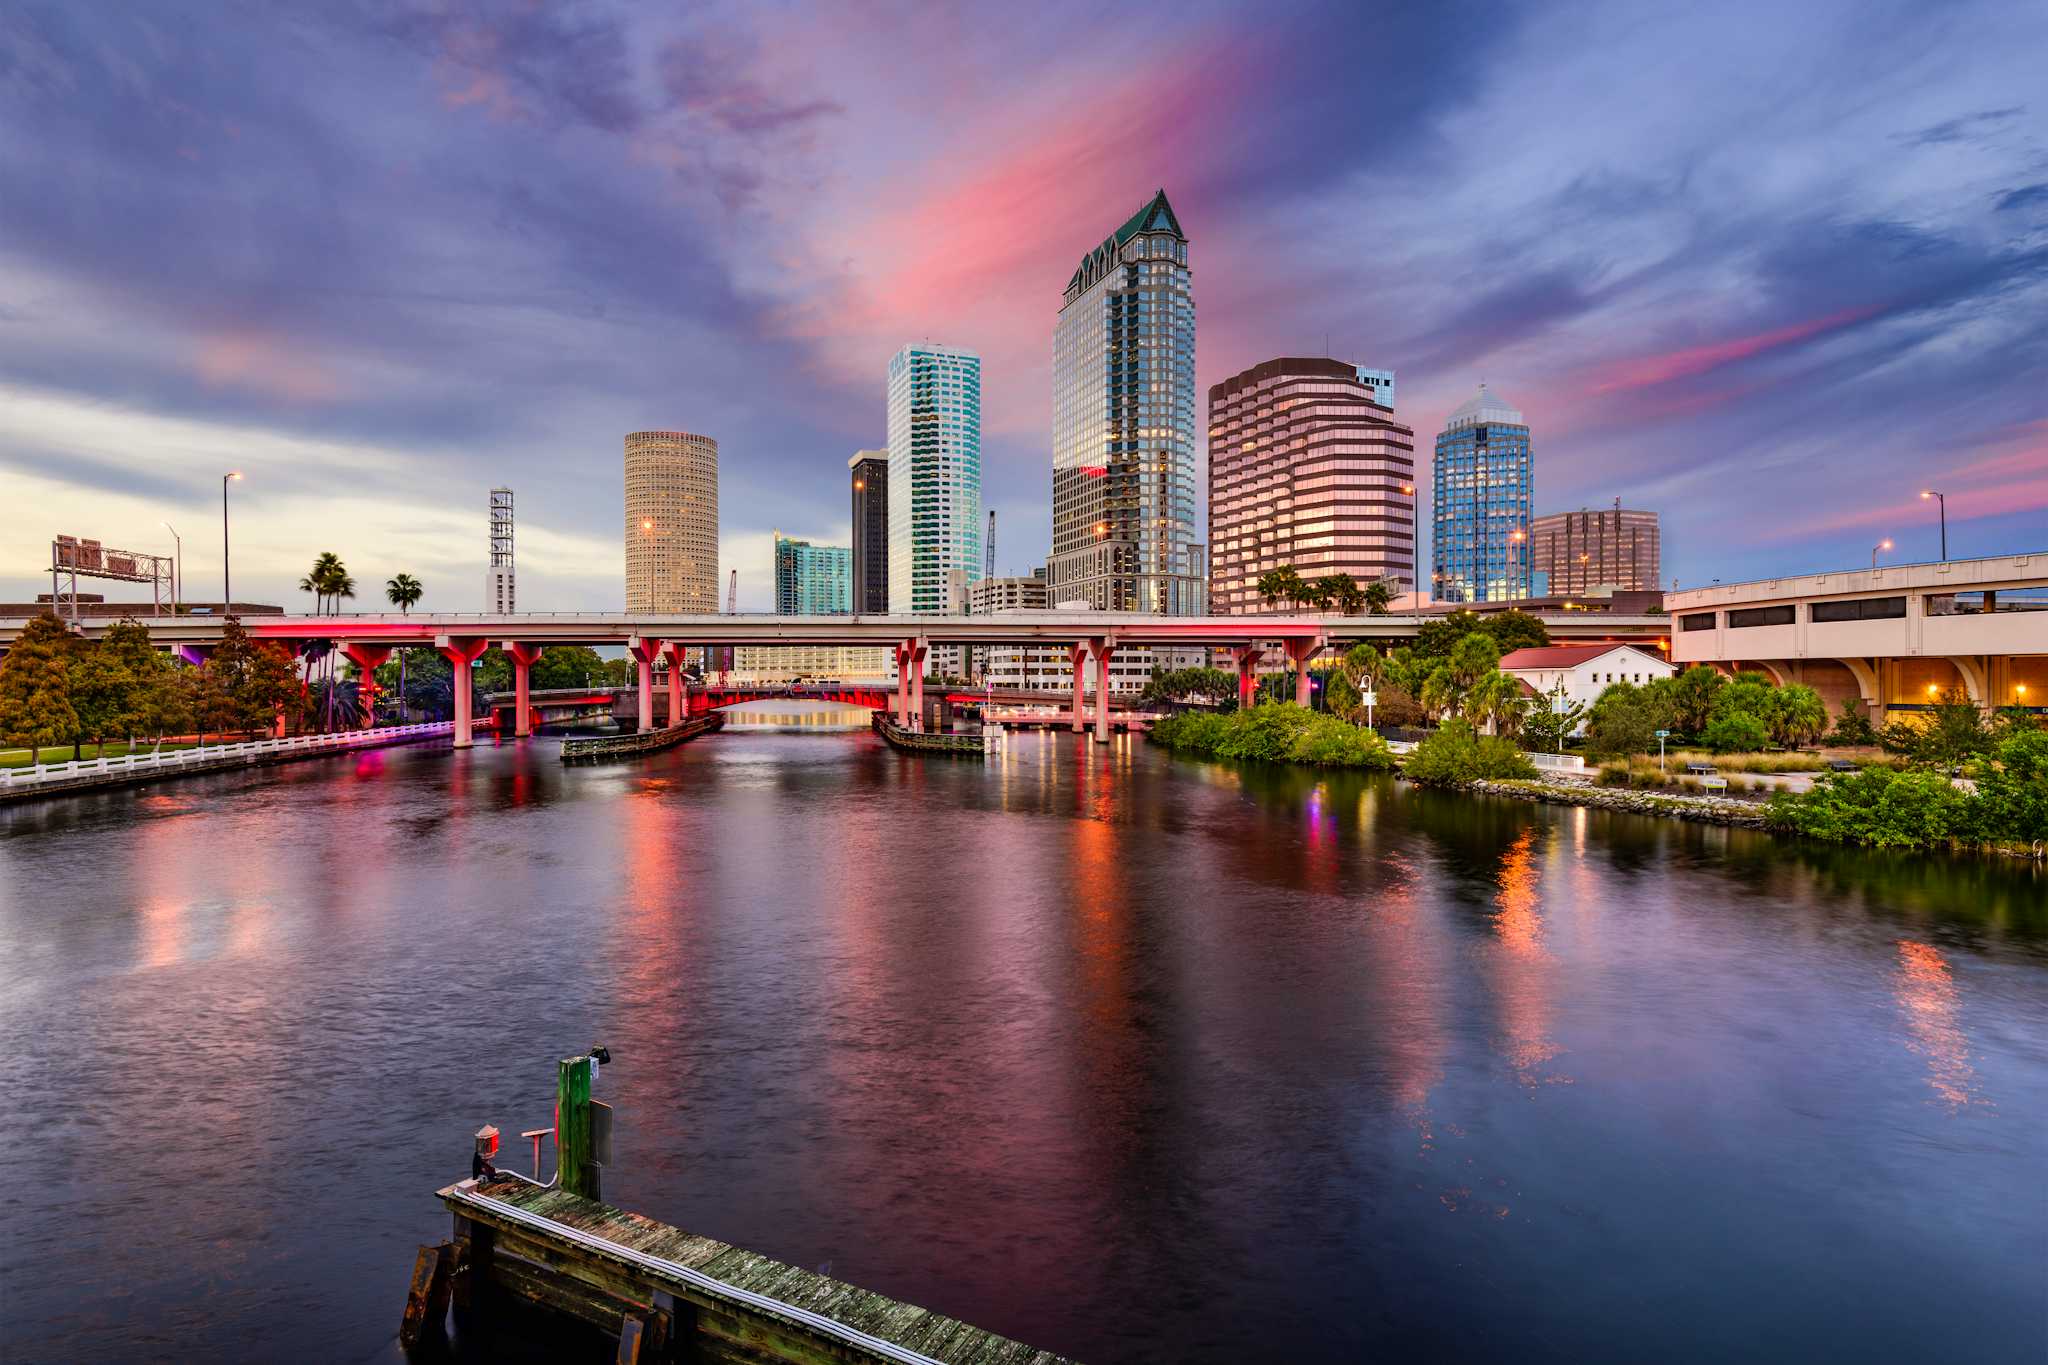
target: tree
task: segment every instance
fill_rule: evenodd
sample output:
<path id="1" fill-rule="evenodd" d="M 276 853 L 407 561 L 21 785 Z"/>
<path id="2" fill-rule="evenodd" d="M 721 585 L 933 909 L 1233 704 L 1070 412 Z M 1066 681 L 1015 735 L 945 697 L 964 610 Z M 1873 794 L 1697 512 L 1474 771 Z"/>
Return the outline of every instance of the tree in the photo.
<path id="1" fill-rule="evenodd" d="M 1221 702 L 1235 697 L 1237 682 L 1234 673 L 1209 667 L 1156 671 L 1146 684 L 1140 699 L 1149 702 L 1181 702 L 1193 699 Z"/>
<path id="2" fill-rule="evenodd" d="M 1699 739 L 1708 748 L 1717 753 L 1761 751 L 1770 742 L 1770 735 L 1764 721 L 1751 713 L 1740 711 L 1725 711 L 1712 719 Z"/>
<path id="3" fill-rule="evenodd" d="M 302 578 L 298 586 L 300 590 L 312 594 L 315 599 L 315 615 L 320 614 L 325 603 L 329 584 L 334 574 L 341 569 L 341 561 L 332 551 L 319 554 L 315 559 L 307 575 Z"/>
<path id="4" fill-rule="evenodd" d="M 1878 739 L 1888 751 L 1902 754 L 1916 764 L 1951 770 L 1990 749 L 1993 736 L 1980 710 L 1961 688 L 1952 688 L 1916 720 L 1895 721 L 1885 727 Z"/>
<path id="5" fill-rule="evenodd" d="M 1425 622 L 1417 631 L 1413 649 L 1418 656 L 1435 659 L 1445 658 L 1459 641 L 1479 629 L 1480 617 L 1468 610 L 1458 610 L 1436 619 Z"/>
<path id="6" fill-rule="evenodd" d="M 1278 602 L 1285 602 L 1291 605 L 1301 602 L 1309 587 L 1292 565 L 1284 566 L 1261 575 L 1258 586 L 1262 599 L 1269 605 Z"/>
<path id="7" fill-rule="evenodd" d="M 1369 615 L 1378 616 L 1387 614 L 1392 602 L 1394 594 L 1393 589 L 1386 580 L 1382 579 L 1364 588 L 1361 595 L 1362 605 Z"/>
<path id="8" fill-rule="evenodd" d="M 1491 637 L 1500 653 L 1505 654 L 1521 648 L 1547 646 L 1551 641 L 1547 628 L 1538 617 L 1514 608 L 1481 617 L 1479 628 Z"/>
<path id="9" fill-rule="evenodd" d="M 1448 657 L 1448 666 L 1461 692 L 1472 687 L 1488 674 L 1497 671 L 1501 655 L 1499 648 L 1489 636 L 1483 633 L 1476 632 L 1456 642 Z"/>
<path id="10" fill-rule="evenodd" d="M 1524 740 L 1531 748 L 1562 751 L 1564 740 L 1575 732 L 1589 710 L 1588 705 L 1572 700 L 1561 679 L 1551 690 L 1535 699 L 1523 727 Z"/>
<path id="11" fill-rule="evenodd" d="M 250 652 L 233 693 L 236 711 L 243 727 L 250 730 L 269 729 L 281 713 L 287 714 L 301 704 L 302 696 L 294 655 L 278 644 L 266 642 L 256 645 Z"/>
<path id="12" fill-rule="evenodd" d="M 1674 677 L 1672 728 L 1688 736 L 1698 736 L 1711 718 L 1715 696 L 1728 680 L 1720 671 L 1704 664 L 1695 664 Z"/>
<path id="13" fill-rule="evenodd" d="M 1867 716 L 1861 698 L 1846 698 L 1840 703 L 1838 719 L 1828 737 L 1829 743 L 1841 746 L 1864 746 L 1877 744 L 1878 737 Z"/>
<path id="14" fill-rule="evenodd" d="M 1341 665 L 1324 671 L 1326 679 L 1324 690 L 1325 703 L 1330 713 L 1352 721 L 1354 713 L 1362 709 L 1362 698 L 1347 669 Z"/>
<path id="15" fill-rule="evenodd" d="M 69 698 L 74 712 L 73 759 L 79 759 L 81 740 L 90 737 L 102 753 L 107 735 L 133 733 L 135 681 L 119 655 L 102 644 L 79 644 L 70 651 L 66 669 Z"/>
<path id="16" fill-rule="evenodd" d="M 1625 681 L 1608 685 L 1595 700 L 1590 710 L 1587 723 L 1588 747 L 1597 754 L 1623 756 L 1646 752 L 1654 740 L 1655 724 L 1639 688 Z"/>
<path id="17" fill-rule="evenodd" d="M 1462 711 L 1466 720 L 1487 734 L 1512 736 L 1518 733 L 1530 709 L 1520 679 L 1496 670 L 1478 677 L 1466 688 L 1462 701 Z"/>
<path id="18" fill-rule="evenodd" d="M 400 608 L 402 615 L 409 615 L 410 606 L 417 604 L 423 595 L 423 587 L 417 579 L 407 573 L 399 573 L 386 582 L 387 600 Z M 399 687 L 398 691 L 401 722 L 405 717 L 405 684 L 407 647 L 399 646 L 396 650 L 399 667 Z"/>
<path id="19" fill-rule="evenodd" d="M 1416 695 L 1425 711 L 1438 720 L 1457 707 L 1462 697 L 1463 690 L 1449 664 L 1438 664 L 1423 680 Z"/>
<path id="20" fill-rule="evenodd" d="M 1770 698 L 1769 708 L 1763 719 L 1772 740 L 1784 747 L 1799 747 L 1817 740 L 1829 728 L 1825 704 L 1815 689 L 1798 683 L 1776 688 Z"/>
<path id="21" fill-rule="evenodd" d="M 108 627 L 99 647 L 115 654 L 132 682 L 127 735 L 132 740 L 137 733 L 153 736 L 159 742 L 168 729 L 181 728 L 186 719 L 175 666 L 165 653 L 154 646 L 146 626 L 127 618 Z"/>
<path id="22" fill-rule="evenodd" d="M 202 680 L 195 699 L 202 730 L 209 727 L 225 732 L 252 728 L 250 703 L 251 671 L 257 665 L 256 648 L 237 616 L 230 615 L 225 620 L 221 641 L 201 668 Z"/>
<path id="23" fill-rule="evenodd" d="M 68 661 L 73 645 L 72 637 L 53 613 L 46 612 L 31 619 L 0 663 L 0 742 L 31 748 L 32 762 L 40 763 L 40 748 L 63 742 L 77 734 L 78 720 L 69 697 Z"/>

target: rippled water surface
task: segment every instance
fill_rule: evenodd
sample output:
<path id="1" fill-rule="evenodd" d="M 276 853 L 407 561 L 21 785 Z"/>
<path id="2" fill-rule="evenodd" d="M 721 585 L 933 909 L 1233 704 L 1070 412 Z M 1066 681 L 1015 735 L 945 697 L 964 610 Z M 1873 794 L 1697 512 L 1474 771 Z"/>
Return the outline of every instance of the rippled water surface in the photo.
<path id="1" fill-rule="evenodd" d="M 602 1040 L 614 1053 L 599 1090 L 621 1113 L 609 1198 L 647 1213 L 1096 1362 L 1500 1358 L 1523 1360 L 2042 1359 L 2048 1231 L 2048 880 L 2019 865 L 1851 854 L 1690 826 L 1417 792 L 1383 779 L 1235 771 L 1057 733 L 1022 737 L 991 763 L 900 757 L 864 733 L 726 731 L 641 764 L 564 770 L 551 746 L 394 750 L 0 811 L 0 1151 L 0 1357 L 390 1359 L 414 1248 L 448 1233 L 434 1188 L 466 1172 L 468 1133 L 488 1120 L 511 1134 L 549 1121 L 554 1059 Z"/>

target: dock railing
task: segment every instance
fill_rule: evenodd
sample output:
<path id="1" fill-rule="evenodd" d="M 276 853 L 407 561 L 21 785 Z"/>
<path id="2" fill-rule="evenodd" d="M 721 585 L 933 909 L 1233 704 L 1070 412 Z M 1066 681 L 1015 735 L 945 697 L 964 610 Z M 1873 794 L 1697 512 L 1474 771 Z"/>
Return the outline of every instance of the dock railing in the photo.
<path id="1" fill-rule="evenodd" d="M 148 776 L 252 765 L 276 759 L 386 745 L 395 741 L 449 735 L 453 722 L 431 722 L 315 735 L 245 741 L 207 746 L 37 764 L 15 768 L 0 768 L 0 795 L 79 786 L 82 779 Z"/>

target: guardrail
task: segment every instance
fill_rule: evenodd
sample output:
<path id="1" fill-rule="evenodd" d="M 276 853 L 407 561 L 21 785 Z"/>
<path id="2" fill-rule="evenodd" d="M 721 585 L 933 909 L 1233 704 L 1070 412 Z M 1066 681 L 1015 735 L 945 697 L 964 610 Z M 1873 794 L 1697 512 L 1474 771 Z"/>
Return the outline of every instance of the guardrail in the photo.
<path id="1" fill-rule="evenodd" d="M 379 746 L 397 741 L 451 734 L 453 722 L 432 722 L 310 736 L 246 741 L 205 747 L 39 764 L 20 768 L 0 768 L 0 796 L 97 784 L 93 779 L 116 780 L 254 765 L 288 758 Z"/>

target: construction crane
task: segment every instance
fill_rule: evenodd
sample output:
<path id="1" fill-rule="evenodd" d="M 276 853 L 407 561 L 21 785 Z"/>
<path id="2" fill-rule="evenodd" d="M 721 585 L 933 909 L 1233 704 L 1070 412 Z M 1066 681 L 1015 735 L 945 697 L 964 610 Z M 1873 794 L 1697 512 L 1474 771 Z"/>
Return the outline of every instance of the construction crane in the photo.
<path id="1" fill-rule="evenodd" d="M 987 531 L 985 541 L 984 570 L 984 578 L 992 579 L 995 575 L 995 547 L 996 513 L 994 509 L 990 509 L 988 513 Z"/>
<path id="2" fill-rule="evenodd" d="M 732 615 L 736 613 L 737 570 L 733 569 L 730 573 L 728 590 L 725 607 L 725 614 Z"/>

